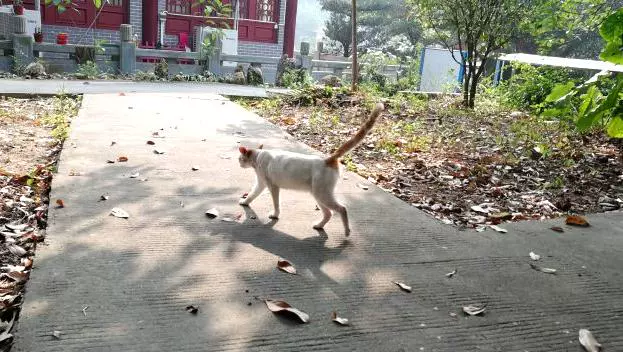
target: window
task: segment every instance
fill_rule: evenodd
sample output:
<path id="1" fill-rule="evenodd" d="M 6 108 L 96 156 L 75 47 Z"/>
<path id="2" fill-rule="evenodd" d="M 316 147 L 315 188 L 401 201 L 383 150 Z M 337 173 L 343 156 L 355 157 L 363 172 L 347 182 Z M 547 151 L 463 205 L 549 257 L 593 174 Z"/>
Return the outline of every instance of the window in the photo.
<path id="1" fill-rule="evenodd" d="M 274 22 L 275 4 L 276 0 L 257 0 L 256 17 L 257 20 L 269 22 Z"/>
<path id="2" fill-rule="evenodd" d="M 250 0 L 239 0 L 238 4 L 239 10 L 239 17 L 242 19 L 247 19 L 249 18 L 249 14 L 248 1 Z"/>
<path id="3" fill-rule="evenodd" d="M 187 0 L 168 0 L 167 2 L 166 11 L 170 13 L 179 14 L 186 14 L 190 15 L 191 13 L 191 2 Z"/>
<path id="4" fill-rule="evenodd" d="M 123 0 L 108 0 L 109 7 L 110 6 L 116 6 L 120 7 L 123 6 Z"/>

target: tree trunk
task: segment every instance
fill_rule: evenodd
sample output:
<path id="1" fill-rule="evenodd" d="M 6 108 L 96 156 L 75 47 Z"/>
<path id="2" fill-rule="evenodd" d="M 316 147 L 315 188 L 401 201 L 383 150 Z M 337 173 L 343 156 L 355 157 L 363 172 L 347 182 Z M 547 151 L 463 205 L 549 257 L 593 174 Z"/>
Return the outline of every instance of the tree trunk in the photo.
<path id="1" fill-rule="evenodd" d="M 472 76 L 472 80 L 470 89 L 469 94 L 469 108 L 473 109 L 475 106 L 475 99 L 477 90 L 478 80 L 479 80 L 475 73 Z"/>
<path id="2" fill-rule="evenodd" d="M 357 47 L 357 23 L 356 8 L 357 4 L 356 0 L 352 0 L 351 16 L 352 22 L 352 51 L 351 49 L 352 55 L 352 84 L 351 89 L 354 93 L 357 89 L 358 74 Z"/>
<path id="3" fill-rule="evenodd" d="M 345 43 L 342 43 L 343 49 L 343 55 L 345 58 L 349 57 L 350 53 L 350 48 L 349 46 L 344 44 Z"/>
<path id="4" fill-rule="evenodd" d="M 465 68 L 464 72 L 463 85 L 463 103 L 464 107 L 468 107 L 469 105 L 469 89 L 470 85 L 469 83 L 470 79 L 470 75 Z"/>

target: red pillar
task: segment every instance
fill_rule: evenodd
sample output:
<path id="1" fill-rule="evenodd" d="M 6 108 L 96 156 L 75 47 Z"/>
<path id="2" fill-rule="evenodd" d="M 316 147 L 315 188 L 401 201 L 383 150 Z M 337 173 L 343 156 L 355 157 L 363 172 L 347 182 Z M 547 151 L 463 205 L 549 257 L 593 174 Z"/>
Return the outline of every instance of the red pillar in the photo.
<path id="1" fill-rule="evenodd" d="M 148 43 L 153 46 L 156 44 L 158 36 L 158 1 L 152 0 L 142 0 L 142 43 Z"/>
<path id="2" fill-rule="evenodd" d="M 287 0 L 285 20 L 284 37 L 283 53 L 288 55 L 290 57 L 294 57 L 294 46 L 296 27 L 296 20 L 297 12 L 298 0 Z"/>

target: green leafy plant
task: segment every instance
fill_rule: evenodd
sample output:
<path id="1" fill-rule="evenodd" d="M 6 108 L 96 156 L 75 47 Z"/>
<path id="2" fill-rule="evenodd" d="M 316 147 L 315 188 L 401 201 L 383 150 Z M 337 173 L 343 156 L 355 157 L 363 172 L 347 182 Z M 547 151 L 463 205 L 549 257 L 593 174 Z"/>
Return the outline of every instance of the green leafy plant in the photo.
<path id="1" fill-rule="evenodd" d="M 93 79 L 97 78 L 100 74 L 101 73 L 96 63 L 92 61 L 86 61 L 85 63 L 81 64 L 79 64 L 76 73 L 76 77 L 80 78 L 81 79 Z"/>
<path id="2" fill-rule="evenodd" d="M 313 80 L 309 72 L 305 69 L 286 69 L 283 75 L 282 80 L 283 85 L 288 88 L 293 89 L 300 89 L 309 87 L 313 85 Z"/>
<path id="3" fill-rule="evenodd" d="M 552 106 L 543 113 L 549 116 L 571 116 L 575 121 L 577 129 L 582 132 L 587 131 L 595 127 L 604 128 L 610 137 L 623 138 L 623 74 L 618 73 L 612 78 L 607 77 L 607 72 L 601 72 L 582 84 L 576 86 L 573 82 L 569 82 L 555 86 L 545 100 Z M 602 60 L 614 63 L 623 63 L 623 8 L 607 17 L 600 28 L 600 34 L 607 43 L 600 56 Z"/>
<path id="4" fill-rule="evenodd" d="M 77 113 L 80 101 L 70 96 L 63 93 L 61 93 L 55 97 L 53 102 L 54 106 L 53 111 L 45 115 L 42 119 L 42 123 L 53 128 L 51 133 L 54 138 L 61 142 L 62 142 L 68 137 L 71 120 Z"/>
<path id="5" fill-rule="evenodd" d="M 74 2 L 73 4 L 73 0 L 45 0 L 45 5 L 47 6 L 51 6 L 55 7 L 58 13 L 62 13 L 69 9 L 73 8 Z M 102 7 L 102 0 L 92 0 L 94 5 L 98 9 Z"/>

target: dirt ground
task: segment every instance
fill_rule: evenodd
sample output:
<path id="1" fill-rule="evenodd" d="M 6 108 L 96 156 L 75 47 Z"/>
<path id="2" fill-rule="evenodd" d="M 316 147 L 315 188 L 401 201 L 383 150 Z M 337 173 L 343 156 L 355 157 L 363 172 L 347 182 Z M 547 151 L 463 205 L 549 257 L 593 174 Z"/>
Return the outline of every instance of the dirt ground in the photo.
<path id="1" fill-rule="evenodd" d="M 50 201 L 48 197 L 53 174 L 62 144 L 61 140 L 53 137 L 54 126 L 50 125 L 50 116 L 60 116 L 61 111 L 73 111 L 76 103 L 65 104 L 63 110 L 55 98 L 19 99 L 0 97 L 0 240 L 0 318 L 0 351 L 10 351 L 13 337 L 10 332 L 18 316 L 24 292 L 24 286 L 28 279 L 33 265 L 36 245 L 44 240 L 47 223 L 47 211 Z"/>
<path id="2" fill-rule="evenodd" d="M 623 146 L 620 141 L 610 140 L 600 131 L 585 135 L 577 134 L 568 121 L 545 120 L 520 112 L 507 111 L 493 106 L 485 106 L 474 112 L 458 109 L 458 101 L 451 97 L 428 100 L 411 97 L 401 97 L 385 101 L 386 109 L 372 131 L 359 146 L 342 160 L 345 167 L 367 178 L 371 182 L 445 223 L 479 230 L 508 221 L 552 218 L 574 213 L 579 214 L 619 210 L 623 204 Z M 373 102 L 366 96 L 335 95 L 327 98 L 321 90 L 320 98 L 298 97 L 291 99 L 240 101 L 303 142 L 327 154 L 333 151 L 354 134 L 367 114 Z"/>

